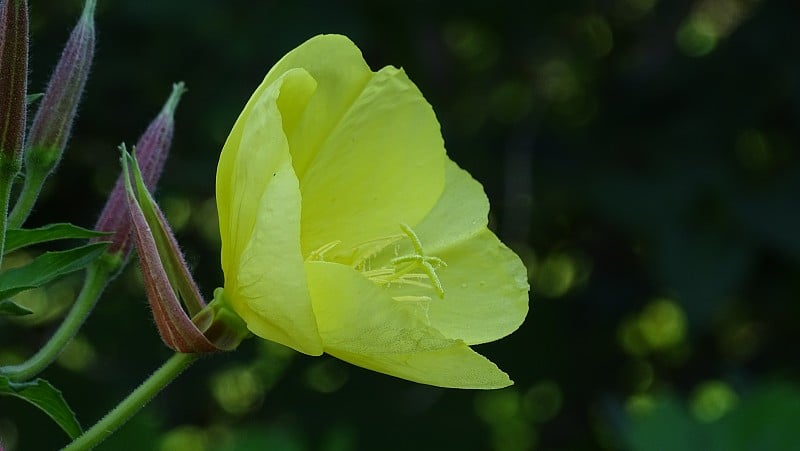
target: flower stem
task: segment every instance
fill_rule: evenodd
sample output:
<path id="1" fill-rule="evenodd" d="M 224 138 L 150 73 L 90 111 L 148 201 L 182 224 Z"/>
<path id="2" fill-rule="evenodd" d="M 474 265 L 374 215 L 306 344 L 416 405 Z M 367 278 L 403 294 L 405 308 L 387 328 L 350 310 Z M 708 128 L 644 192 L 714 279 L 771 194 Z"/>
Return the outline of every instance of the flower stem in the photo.
<path id="1" fill-rule="evenodd" d="M 5 251 L 5 237 L 8 224 L 8 210 L 12 186 L 15 174 L 0 174 L 0 264 L 2 263 L 4 251 Z"/>
<path id="2" fill-rule="evenodd" d="M 91 449 L 103 441 L 141 409 L 158 393 L 184 370 L 199 358 L 201 354 L 192 354 L 176 353 L 146 380 L 126 398 L 97 423 L 64 448 L 63 451 L 81 451 Z"/>
<path id="3" fill-rule="evenodd" d="M 38 197 L 47 174 L 41 174 L 30 167 L 23 181 L 23 185 L 16 202 L 8 217 L 8 221 L 9 227 L 17 228 L 21 227 L 31 212 Z"/>
<path id="4" fill-rule="evenodd" d="M 83 286 L 69 313 L 51 338 L 39 351 L 26 361 L 20 364 L 0 368 L 0 374 L 4 374 L 14 381 L 24 381 L 32 379 L 51 364 L 61 353 L 83 324 L 98 300 L 105 287 L 120 267 L 121 261 L 118 256 L 103 255 L 88 267 Z"/>

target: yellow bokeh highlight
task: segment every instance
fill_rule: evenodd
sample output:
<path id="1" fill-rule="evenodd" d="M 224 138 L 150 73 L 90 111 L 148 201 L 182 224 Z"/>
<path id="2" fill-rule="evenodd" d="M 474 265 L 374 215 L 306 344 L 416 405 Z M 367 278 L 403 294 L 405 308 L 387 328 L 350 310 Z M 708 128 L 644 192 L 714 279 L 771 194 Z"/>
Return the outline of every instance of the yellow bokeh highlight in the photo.
<path id="1" fill-rule="evenodd" d="M 202 429 L 195 426 L 181 426 L 166 433 L 161 440 L 159 451 L 203 451 L 210 450 L 208 434 Z"/>
<path id="2" fill-rule="evenodd" d="M 81 372 L 87 370 L 97 359 L 97 354 L 93 346 L 84 336 L 79 334 L 75 336 L 63 350 L 57 361 L 62 366 L 74 372 Z"/>
<path id="3" fill-rule="evenodd" d="M 631 355 L 642 356 L 654 351 L 674 351 L 676 358 L 681 357 L 685 350 L 682 346 L 685 342 L 688 326 L 686 315 L 681 308 L 675 301 L 667 299 L 656 299 L 647 304 L 639 314 L 634 317 L 624 320 L 620 325 L 618 331 L 618 340 L 623 349 Z"/>
<path id="4" fill-rule="evenodd" d="M 713 51 L 719 41 L 732 33 L 744 20 L 749 15 L 753 8 L 760 0 L 699 0 L 694 4 L 690 13 L 678 29 L 676 35 L 676 42 L 680 50 L 688 56 L 697 57 L 706 55 Z"/>
<path id="5" fill-rule="evenodd" d="M 591 274 L 591 263 L 585 255 L 578 251 L 570 252 L 554 252 L 541 259 L 537 260 L 535 254 L 527 263 L 531 283 L 536 294 L 550 298 L 559 298 L 585 283 Z"/>
<path id="6" fill-rule="evenodd" d="M 258 375 L 252 368 L 244 366 L 237 366 L 219 372 L 212 376 L 210 383 L 212 396 L 223 410 L 232 415 L 242 415 L 258 407 L 263 400 L 265 389 L 263 384 Z"/>
<path id="7" fill-rule="evenodd" d="M 718 32 L 712 23 L 701 17 L 693 17 L 681 25 L 678 30 L 676 36 L 676 42 L 680 50 L 685 54 L 692 57 L 697 57 L 704 56 L 712 52 L 716 46 L 719 38 Z"/>
<path id="8" fill-rule="evenodd" d="M 349 378 L 349 372 L 346 366 L 337 360 L 332 359 L 328 359 L 308 367 L 306 374 L 306 381 L 309 387 L 321 393 L 333 393 L 343 387 Z"/>
<path id="9" fill-rule="evenodd" d="M 514 389 L 504 389 L 504 390 L 480 392 L 475 397 L 475 410 L 479 417 L 489 424 L 495 424 L 507 422 L 520 415 L 521 409 L 521 397 L 518 391 Z"/>
<path id="10" fill-rule="evenodd" d="M 685 314 L 677 303 L 671 300 L 665 299 L 658 299 L 647 305 L 641 314 L 639 320 L 639 326 L 643 338 L 651 349 L 662 349 L 674 347 L 679 344 L 685 339 L 687 328 L 687 320 Z"/>
<path id="11" fill-rule="evenodd" d="M 712 422 L 719 419 L 734 408 L 738 402 L 738 397 L 734 390 L 727 384 L 721 381 L 714 380 L 703 383 L 695 389 L 691 397 L 690 404 L 691 411 L 695 418 L 703 422 Z"/>
<path id="12" fill-rule="evenodd" d="M 628 397 L 625 403 L 625 408 L 629 415 L 637 417 L 645 416 L 654 410 L 656 406 L 656 400 L 652 395 L 646 394 L 638 394 Z"/>
<path id="13" fill-rule="evenodd" d="M 9 317 L 12 321 L 28 326 L 35 326 L 50 323 L 60 318 L 74 300 L 77 293 L 77 285 L 79 278 L 74 275 L 68 275 L 45 286 L 23 291 L 12 296 L 11 300 L 17 304 L 33 312 L 32 314 L 18 317 Z M 19 267 L 29 264 L 36 255 L 23 250 L 6 255 L 3 260 L 3 271 L 13 268 Z"/>

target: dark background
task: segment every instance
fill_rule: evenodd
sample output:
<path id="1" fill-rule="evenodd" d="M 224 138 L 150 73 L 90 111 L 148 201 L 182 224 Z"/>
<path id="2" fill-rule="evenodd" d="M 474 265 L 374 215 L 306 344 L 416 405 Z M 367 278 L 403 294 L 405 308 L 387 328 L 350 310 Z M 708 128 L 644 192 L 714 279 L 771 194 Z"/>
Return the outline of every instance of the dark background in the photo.
<path id="1" fill-rule="evenodd" d="M 174 81 L 184 80 L 189 88 L 178 109 L 174 147 L 157 193 L 205 295 L 221 284 L 213 181 L 219 151 L 239 111 L 273 62 L 306 39 L 318 33 L 344 33 L 356 42 L 374 70 L 388 63 L 405 68 L 437 112 L 449 155 L 483 184 L 492 203 L 491 225 L 530 267 L 531 311 L 523 326 L 508 338 L 476 348 L 513 376 L 514 387 L 490 392 L 447 390 L 422 386 L 357 368 L 328 357 L 312 358 L 252 339 L 234 353 L 205 359 L 188 371 L 100 449 L 223 450 L 490 449 L 494 450 L 671 449 L 800 449 L 796 427 L 800 412 L 798 321 L 800 317 L 800 159 L 797 152 L 800 115 L 800 43 L 794 2 L 742 0 L 574 0 L 526 2 L 311 2 L 178 0 L 158 2 L 100 0 L 97 13 L 98 48 L 82 109 L 59 173 L 51 180 L 29 225 L 64 220 L 91 227 L 118 172 L 118 143 L 133 143 L 164 102 Z M 62 390 L 84 425 L 89 426 L 171 354 L 158 340 L 134 266 L 111 286 L 66 357 L 43 374 Z M 80 9 L 80 2 L 31 1 L 30 92 L 41 92 Z M 63 445 L 67 437 L 42 414 L 17 399 L 0 398 L 0 434 L 18 450 L 51 449 Z M 2 323 L 0 357 L 28 356 L 48 336 L 59 317 L 52 313 L 22 324 Z M 70 279 L 31 296 L 29 302 L 56 312 L 65 308 L 81 280 Z"/>

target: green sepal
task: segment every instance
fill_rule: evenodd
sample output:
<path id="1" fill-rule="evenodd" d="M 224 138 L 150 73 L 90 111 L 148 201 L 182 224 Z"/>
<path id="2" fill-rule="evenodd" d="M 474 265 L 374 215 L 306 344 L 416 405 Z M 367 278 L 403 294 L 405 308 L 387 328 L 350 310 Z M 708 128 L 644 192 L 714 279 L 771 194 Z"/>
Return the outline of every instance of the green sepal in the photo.
<path id="1" fill-rule="evenodd" d="M 7 377 L 0 375 L 0 394 L 15 396 L 25 400 L 37 407 L 49 416 L 64 430 L 71 439 L 75 439 L 82 434 L 82 429 L 74 413 L 65 400 L 61 392 L 45 380 L 40 378 L 32 381 L 19 383 L 10 381 Z"/>

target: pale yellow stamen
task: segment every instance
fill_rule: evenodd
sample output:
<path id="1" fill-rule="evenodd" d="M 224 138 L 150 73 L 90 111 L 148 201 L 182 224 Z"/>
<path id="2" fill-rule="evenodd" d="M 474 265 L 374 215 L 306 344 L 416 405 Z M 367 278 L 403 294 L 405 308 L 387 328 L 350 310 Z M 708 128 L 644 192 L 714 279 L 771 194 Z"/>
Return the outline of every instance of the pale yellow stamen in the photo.
<path id="1" fill-rule="evenodd" d="M 309 253 L 308 258 L 307 256 L 306 261 L 325 261 L 324 258 L 325 254 L 343 242 L 340 240 L 334 240 Z"/>

